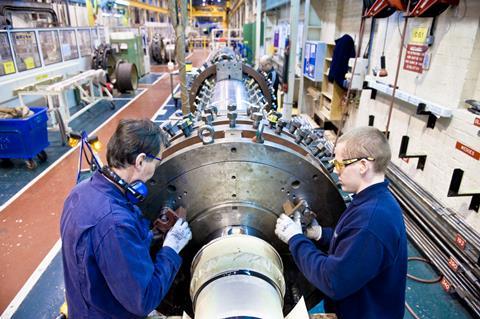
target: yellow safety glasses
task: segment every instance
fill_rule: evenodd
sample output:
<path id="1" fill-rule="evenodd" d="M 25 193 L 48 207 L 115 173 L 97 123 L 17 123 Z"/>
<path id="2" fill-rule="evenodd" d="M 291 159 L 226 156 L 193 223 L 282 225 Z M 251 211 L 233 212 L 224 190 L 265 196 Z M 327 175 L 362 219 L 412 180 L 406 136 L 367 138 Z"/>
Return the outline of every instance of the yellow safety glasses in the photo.
<path id="1" fill-rule="evenodd" d="M 361 157 L 357 158 L 354 158 L 348 159 L 341 161 L 334 159 L 329 162 L 332 163 L 337 171 L 341 171 L 342 170 L 349 165 L 350 165 L 363 159 L 370 161 L 374 161 L 375 159 L 371 157 Z"/>

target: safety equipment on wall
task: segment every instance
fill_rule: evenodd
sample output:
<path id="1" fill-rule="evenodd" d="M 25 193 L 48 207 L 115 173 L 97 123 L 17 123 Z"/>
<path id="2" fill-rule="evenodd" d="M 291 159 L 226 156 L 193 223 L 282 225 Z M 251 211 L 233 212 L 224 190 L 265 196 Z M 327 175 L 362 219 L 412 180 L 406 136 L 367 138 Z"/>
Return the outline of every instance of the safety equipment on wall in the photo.
<path id="1" fill-rule="evenodd" d="M 140 203 L 145 199 L 148 194 L 148 189 L 145 183 L 141 181 L 136 181 L 132 183 L 128 183 L 124 180 L 109 167 L 104 165 L 100 171 L 101 174 L 125 191 L 125 195 L 130 202 L 134 204 Z"/>
<path id="2" fill-rule="evenodd" d="M 120 59 L 117 63 L 115 70 L 115 85 L 116 89 L 122 93 L 129 91 L 133 91 L 137 89 L 138 85 L 138 73 L 136 65 L 127 62 Z"/>
<path id="3" fill-rule="evenodd" d="M 385 49 L 388 31 L 389 20 L 387 17 L 387 22 L 385 32 L 383 47 L 380 64 L 381 62 L 381 68 L 379 72 L 379 76 L 381 77 L 385 77 L 388 76 L 388 72 L 386 68 L 386 64 Z"/>
<path id="4" fill-rule="evenodd" d="M 178 254 L 187 244 L 192 238 L 192 233 L 190 229 L 186 220 L 179 218 L 174 225 L 167 234 L 163 243 L 163 247 L 169 247 L 173 249 Z"/>
<path id="5" fill-rule="evenodd" d="M 389 1 L 385 0 L 364 0 L 363 3 L 363 8 L 364 16 L 367 17 L 383 18 L 388 17 L 394 13 L 396 11 L 395 8 L 391 7 Z"/>
<path id="6" fill-rule="evenodd" d="M 439 15 L 445 11 L 450 5 L 455 6 L 459 5 L 459 0 L 412 0 L 411 8 L 413 8 L 409 14 L 416 17 L 434 17 Z"/>
<path id="7" fill-rule="evenodd" d="M 408 10 L 410 11 L 406 14 L 409 16 L 420 17 L 434 17 L 439 15 L 445 11 L 450 5 L 455 6 L 459 4 L 459 0 L 410 0 L 410 9 L 408 9 L 409 0 L 364 0 L 364 12 L 366 17 L 384 18 L 390 16 L 396 11 L 400 11 L 404 12 Z"/>

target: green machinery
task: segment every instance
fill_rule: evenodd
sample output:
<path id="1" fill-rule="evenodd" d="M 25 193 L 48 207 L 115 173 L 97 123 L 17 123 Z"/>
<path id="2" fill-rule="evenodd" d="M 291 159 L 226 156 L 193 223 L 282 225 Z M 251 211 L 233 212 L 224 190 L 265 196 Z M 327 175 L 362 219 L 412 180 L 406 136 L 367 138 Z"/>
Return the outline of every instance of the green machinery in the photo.
<path id="1" fill-rule="evenodd" d="M 146 74 L 145 66 L 144 61 L 144 52 L 142 42 L 142 38 L 140 35 L 136 35 L 131 32 L 115 32 L 110 34 L 111 39 L 110 42 L 115 55 L 116 61 L 123 60 L 136 65 L 138 72 L 140 77 Z"/>
<path id="2" fill-rule="evenodd" d="M 254 61 L 255 57 L 256 39 L 256 23 L 254 22 L 252 23 L 247 23 L 243 25 L 243 40 L 244 38 L 243 44 L 248 48 L 251 50 L 251 56 L 249 53 L 247 59 L 250 64 Z M 262 21 L 261 26 L 260 44 L 263 45 L 264 31 L 264 24 Z"/>

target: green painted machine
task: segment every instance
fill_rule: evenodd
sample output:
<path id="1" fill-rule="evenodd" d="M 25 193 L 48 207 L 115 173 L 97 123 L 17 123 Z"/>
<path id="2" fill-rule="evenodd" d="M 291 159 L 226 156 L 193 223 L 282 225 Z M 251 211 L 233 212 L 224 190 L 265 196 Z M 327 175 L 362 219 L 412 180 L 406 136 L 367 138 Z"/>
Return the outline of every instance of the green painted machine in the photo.
<path id="1" fill-rule="evenodd" d="M 110 41 L 115 57 L 117 61 L 122 60 L 126 61 L 136 66 L 140 77 L 146 74 L 145 66 L 144 61 L 144 55 L 142 43 L 142 38 L 140 35 L 136 35 L 132 32 L 115 32 L 110 34 Z"/>

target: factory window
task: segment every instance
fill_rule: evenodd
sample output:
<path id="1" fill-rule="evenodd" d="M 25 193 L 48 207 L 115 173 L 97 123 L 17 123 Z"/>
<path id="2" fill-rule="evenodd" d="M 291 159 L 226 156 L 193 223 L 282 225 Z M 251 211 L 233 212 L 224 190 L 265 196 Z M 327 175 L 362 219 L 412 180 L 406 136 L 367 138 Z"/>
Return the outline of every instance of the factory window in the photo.
<path id="1" fill-rule="evenodd" d="M 38 49 L 36 36 L 34 31 L 27 32 L 12 32 L 12 40 L 15 53 L 15 57 L 17 66 L 19 72 L 23 71 L 33 69 L 41 66 L 40 57 Z"/>
<path id="2" fill-rule="evenodd" d="M 92 50 L 91 49 L 91 43 L 90 30 L 86 29 L 82 29 L 84 30 L 78 30 L 79 39 L 80 53 L 82 57 L 91 55 Z"/>
<path id="3" fill-rule="evenodd" d="M 106 43 L 105 34 L 105 32 L 103 28 L 101 28 L 99 29 L 98 30 L 100 43 Z"/>
<path id="4" fill-rule="evenodd" d="M 100 42 L 99 33 L 98 29 L 94 28 L 92 30 L 91 28 L 92 34 L 91 33 L 92 39 L 92 48 L 95 49 L 100 45 Z"/>
<path id="5" fill-rule="evenodd" d="M 39 36 L 42 54 L 45 65 L 49 65 L 55 63 L 61 62 L 62 60 L 60 45 L 59 39 L 57 31 L 39 31 Z"/>
<path id="6" fill-rule="evenodd" d="M 78 58 L 77 42 L 76 39 L 75 35 L 75 31 L 71 30 L 61 30 L 60 32 L 60 36 L 61 48 L 64 59 L 66 61 Z"/>
<path id="7" fill-rule="evenodd" d="M 7 33 L 0 33 L 0 76 L 5 75 L 11 74 L 16 72 L 11 50 L 10 44 L 8 40 L 8 36 Z"/>

